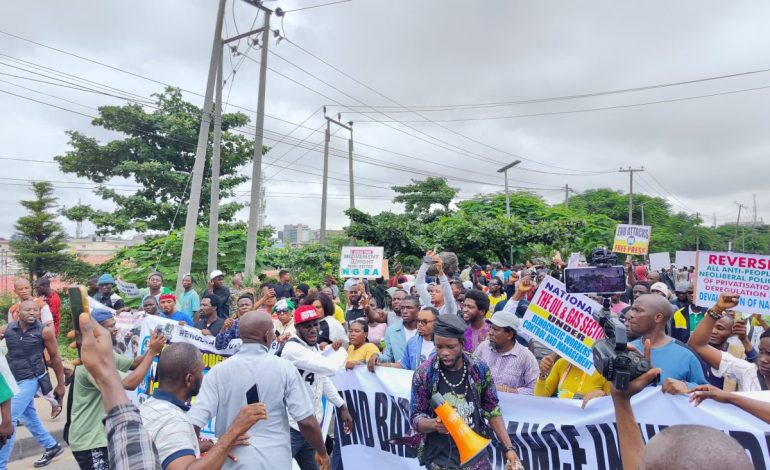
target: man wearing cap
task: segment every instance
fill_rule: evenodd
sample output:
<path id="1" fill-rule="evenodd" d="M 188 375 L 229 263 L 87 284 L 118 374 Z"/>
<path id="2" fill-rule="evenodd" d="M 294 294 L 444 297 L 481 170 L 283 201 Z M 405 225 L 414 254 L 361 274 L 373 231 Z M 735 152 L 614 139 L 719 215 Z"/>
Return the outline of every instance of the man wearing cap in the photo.
<path id="1" fill-rule="evenodd" d="M 697 306 L 694 301 L 694 288 L 692 284 L 688 282 L 686 294 L 689 302 L 674 313 L 671 319 L 670 329 L 672 337 L 684 343 L 688 342 L 690 335 L 702 320 L 707 310 L 706 308 Z"/>
<path id="2" fill-rule="evenodd" d="M 160 305 L 161 311 L 159 315 L 160 317 L 186 323 L 188 326 L 194 326 L 194 321 L 190 316 L 184 313 L 180 312 L 176 309 L 176 296 L 172 294 L 162 294 L 160 297 Z"/>
<path id="3" fill-rule="evenodd" d="M 668 288 L 666 284 L 662 282 L 657 282 L 652 284 L 650 288 L 650 293 L 660 295 L 669 300 L 670 293 Z"/>
<path id="4" fill-rule="evenodd" d="M 106 470 L 110 468 L 107 450 L 108 438 L 102 420 L 104 416 L 104 407 L 102 394 L 94 379 L 85 367 L 76 367 L 71 392 L 71 408 L 68 413 L 68 419 L 65 428 L 65 437 L 76 460 L 81 469 Z M 153 363 L 153 358 L 160 353 L 165 343 L 164 335 L 156 336 L 153 331 L 145 354 L 133 360 L 124 356 L 114 353 L 114 359 L 125 390 L 134 390 L 142 382 Z M 109 331 L 114 345 L 117 341 L 116 321 L 111 312 L 105 309 L 96 309 L 91 312 L 92 318 Z"/>
<path id="5" fill-rule="evenodd" d="M 124 301 L 119 295 L 113 292 L 115 284 L 113 277 L 108 273 L 104 273 L 98 279 L 98 292 L 94 295 L 94 299 L 103 305 L 116 311 L 124 308 Z"/>
<path id="6" fill-rule="evenodd" d="M 352 418 L 344 401 L 340 396 L 330 378 L 340 369 L 343 363 L 331 357 L 322 355 L 317 344 L 320 330 L 320 316 L 312 305 L 302 305 L 294 311 L 294 323 L 297 335 L 288 339 L 282 348 L 281 357 L 289 361 L 297 368 L 313 399 L 316 417 L 320 423 L 323 416 L 322 396 L 324 397 L 338 409 L 346 434 L 351 431 L 353 424 Z M 296 422 L 290 418 L 292 453 L 301 470 L 316 470 L 317 466 L 314 460 L 314 452 L 313 448 L 302 435 Z"/>
<path id="7" fill-rule="evenodd" d="M 494 314 L 491 318 L 485 320 L 490 326 L 488 339 L 481 343 L 475 350 L 475 355 L 489 366 L 493 378 L 498 391 L 528 395 L 532 395 L 539 371 L 539 365 L 534 355 L 516 340 L 517 331 L 523 321 L 513 313 L 506 311 L 502 311 Z"/>
<path id="8" fill-rule="evenodd" d="M 219 297 L 220 301 L 218 309 L 218 316 L 223 319 L 227 319 L 230 314 L 230 291 L 224 284 L 224 275 L 222 271 L 218 270 L 215 270 L 210 273 L 208 286 L 206 290 L 202 293 L 201 297 L 204 297 L 209 294 L 213 294 Z"/>
<path id="9" fill-rule="evenodd" d="M 418 454 L 419 463 L 429 469 L 492 469 L 491 456 L 493 446 L 489 447 L 461 466 L 457 445 L 448 434 L 447 427 L 435 414 L 431 398 L 438 395 L 453 408 L 474 432 L 491 439 L 493 430 L 509 464 L 513 469 L 524 469 L 512 445 L 503 420 L 494 379 L 487 364 L 463 350 L 466 323 L 455 314 L 444 314 L 437 318 L 434 328 L 434 340 L 437 354 L 417 367 L 413 376 L 410 405 L 410 420 L 412 427 L 422 437 Z"/>

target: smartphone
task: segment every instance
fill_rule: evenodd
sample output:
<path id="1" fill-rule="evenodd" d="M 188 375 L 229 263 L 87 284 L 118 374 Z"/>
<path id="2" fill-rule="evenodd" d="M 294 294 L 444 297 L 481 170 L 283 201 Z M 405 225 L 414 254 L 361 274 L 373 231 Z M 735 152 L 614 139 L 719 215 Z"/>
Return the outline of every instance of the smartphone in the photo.
<path id="1" fill-rule="evenodd" d="M 432 257 L 428 256 L 424 256 L 422 260 L 423 263 L 431 264 L 434 262 Z"/>
<path id="2" fill-rule="evenodd" d="M 258 388 L 256 384 L 254 384 L 246 393 L 247 404 L 251 405 L 252 404 L 260 402 L 259 397 Z"/>
<path id="3" fill-rule="evenodd" d="M 88 293 L 85 286 L 73 286 L 68 289 L 68 294 L 73 324 L 73 328 L 76 333 L 76 343 L 78 351 L 78 357 L 80 357 L 81 344 L 79 318 L 82 313 L 90 311 L 88 300 Z"/>
<path id="4" fill-rule="evenodd" d="M 564 269 L 564 276 L 567 293 L 579 293 L 583 294 L 587 293 L 608 294 L 625 292 L 626 288 L 626 280 L 625 271 L 623 266 L 607 266 L 603 267 L 590 267 L 568 268 Z"/>

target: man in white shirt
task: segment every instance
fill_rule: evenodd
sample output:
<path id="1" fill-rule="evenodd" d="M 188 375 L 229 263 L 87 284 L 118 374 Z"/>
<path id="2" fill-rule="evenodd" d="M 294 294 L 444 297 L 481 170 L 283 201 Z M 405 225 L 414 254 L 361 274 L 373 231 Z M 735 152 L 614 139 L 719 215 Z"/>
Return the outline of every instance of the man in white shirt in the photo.
<path id="1" fill-rule="evenodd" d="M 415 283 L 422 306 L 431 306 L 436 308 L 440 314 L 453 314 L 457 315 L 457 306 L 448 279 L 443 270 L 443 262 L 441 258 L 430 250 L 426 255 L 416 277 Z M 436 269 L 439 281 L 439 285 L 434 285 L 432 291 L 429 293 L 425 282 L 427 271 L 432 264 Z M 432 262 L 425 262 L 426 258 L 431 258 Z"/>
<path id="2" fill-rule="evenodd" d="M 322 355 L 317 345 L 320 331 L 320 315 L 312 305 L 302 305 L 294 311 L 294 320 L 297 334 L 286 342 L 281 352 L 281 357 L 291 362 L 299 371 L 313 399 L 316 417 L 319 423 L 323 417 L 322 396 L 337 408 L 344 426 L 344 432 L 349 433 L 353 425 L 353 420 L 344 401 L 329 378 L 342 368 L 344 361 L 330 356 Z M 290 420 L 292 454 L 301 470 L 317 470 L 317 464 L 313 461 L 312 447 L 300 432 L 296 424 Z"/>
<path id="3" fill-rule="evenodd" d="M 316 461 L 323 466 L 329 466 L 329 461 L 311 397 L 298 371 L 289 361 L 268 352 L 268 348 L 275 338 L 271 316 L 265 313 L 248 312 L 239 319 L 240 336 L 243 342 L 238 352 L 230 358 L 216 365 L 205 375 L 200 391 L 188 415 L 194 426 L 202 429 L 215 417 L 215 434 L 220 438 L 238 417 L 243 406 L 252 400 L 264 403 L 268 419 L 258 422 L 248 430 L 248 445 L 234 447 L 232 453 L 237 461 L 227 460 L 223 469 L 291 470 L 292 452 L 289 418 L 291 416 L 303 437 L 316 452 Z"/>
<path id="4" fill-rule="evenodd" d="M 261 403 L 248 404 L 244 406 L 230 427 L 213 446 L 209 444 L 204 448 L 205 456 L 200 458 L 199 438 L 187 413 L 189 409 L 188 402 L 199 393 L 203 375 L 203 364 L 199 350 L 189 343 L 176 343 L 167 346 L 158 360 L 157 367 L 158 386 L 150 399 L 141 405 L 140 410 L 142 421 L 157 449 L 162 468 L 166 470 L 185 470 L 219 468 L 224 464 L 232 447 L 246 443 L 248 438 L 245 434 L 257 421 L 266 419 L 265 405 Z"/>

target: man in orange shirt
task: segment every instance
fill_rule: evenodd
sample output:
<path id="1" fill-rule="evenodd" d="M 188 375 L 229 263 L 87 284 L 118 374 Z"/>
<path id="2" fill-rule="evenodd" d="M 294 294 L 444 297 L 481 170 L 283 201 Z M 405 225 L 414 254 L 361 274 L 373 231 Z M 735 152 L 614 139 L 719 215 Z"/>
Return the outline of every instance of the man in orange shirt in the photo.
<path id="1" fill-rule="evenodd" d="M 21 302 L 28 300 L 34 300 L 36 304 L 41 308 L 41 313 L 40 320 L 44 327 L 53 323 L 53 318 L 51 310 L 44 299 L 40 298 L 33 298 L 31 285 L 29 281 L 25 279 L 17 279 L 14 283 L 14 291 L 19 300 L 19 302 L 11 306 L 8 311 L 8 322 L 14 321 L 18 321 L 18 311 Z"/>

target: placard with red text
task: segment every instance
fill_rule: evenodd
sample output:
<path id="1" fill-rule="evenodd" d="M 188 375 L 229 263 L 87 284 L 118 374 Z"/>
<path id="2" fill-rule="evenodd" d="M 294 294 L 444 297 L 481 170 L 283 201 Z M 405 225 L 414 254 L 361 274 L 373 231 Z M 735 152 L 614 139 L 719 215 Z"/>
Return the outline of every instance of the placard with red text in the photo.
<path id="1" fill-rule="evenodd" d="M 739 305 L 734 309 L 747 314 L 759 313 L 770 314 L 770 256 L 724 252 L 699 252 L 697 258 L 697 273 L 695 299 L 696 306 L 710 307 L 716 304 L 719 294 L 723 292 L 729 292 L 741 295 Z"/>

